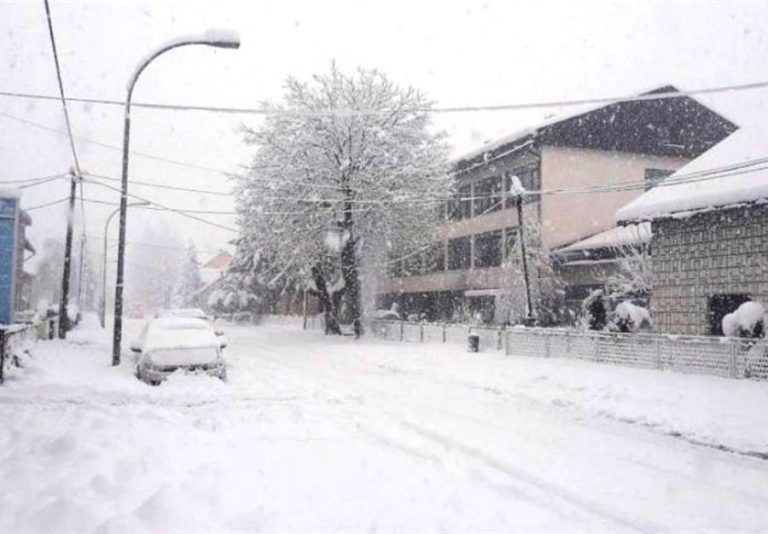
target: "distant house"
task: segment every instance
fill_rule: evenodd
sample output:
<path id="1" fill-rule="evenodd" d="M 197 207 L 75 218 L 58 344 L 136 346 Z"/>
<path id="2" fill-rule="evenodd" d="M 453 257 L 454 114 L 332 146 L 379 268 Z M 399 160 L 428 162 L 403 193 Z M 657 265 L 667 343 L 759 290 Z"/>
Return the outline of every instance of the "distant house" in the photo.
<path id="1" fill-rule="evenodd" d="M 528 191 L 549 191 L 603 187 L 604 191 L 587 194 L 552 194 L 527 196 L 523 209 L 527 228 L 529 219 L 540 228 L 538 243 L 545 254 L 559 251 L 558 275 L 565 281 L 566 297 L 575 302 L 592 288 L 605 283 L 605 276 L 615 258 L 604 254 L 610 245 L 589 244 L 589 239 L 604 242 L 604 237 L 619 238 L 622 231 L 614 231 L 616 210 L 641 194 L 642 190 L 605 188 L 628 181 L 651 187 L 735 131 L 736 125 L 690 97 L 617 102 L 549 122 L 491 143 L 454 161 L 457 197 L 444 205 L 444 221 L 435 232 L 433 245 L 427 251 L 391 263 L 390 275 L 381 292 L 378 308 L 388 310 L 394 301 L 405 315 L 416 314 L 431 320 L 450 320 L 462 316 L 481 317 L 484 322 L 514 322 L 525 316 L 525 303 L 519 299 L 519 276 L 508 267 L 519 257 L 520 224 L 514 200 L 509 197 L 512 176 L 517 176 Z M 677 89 L 667 85 L 651 92 L 673 92 Z M 586 253 L 594 245 L 594 252 Z"/>
<path id="2" fill-rule="evenodd" d="M 617 216 L 621 224 L 650 221 L 652 228 L 652 267 L 654 283 L 651 299 L 651 306 L 656 328 L 668 333 L 722 335 L 721 319 L 748 299 L 768 303 L 768 169 L 765 164 L 768 151 L 768 129 L 745 129 L 737 132 L 668 178 L 656 188 L 646 193 L 618 211 Z"/>
<path id="3" fill-rule="evenodd" d="M 202 262 L 200 269 L 200 274 L 203 285 L 195 294 L 195 301 L 198 306 L 205 308 L 207 307 L 208 298 L 217 288 L 220 284 L 227 269 L 232 260 L 232 256 L 228 251 L 220 250 Z"/>

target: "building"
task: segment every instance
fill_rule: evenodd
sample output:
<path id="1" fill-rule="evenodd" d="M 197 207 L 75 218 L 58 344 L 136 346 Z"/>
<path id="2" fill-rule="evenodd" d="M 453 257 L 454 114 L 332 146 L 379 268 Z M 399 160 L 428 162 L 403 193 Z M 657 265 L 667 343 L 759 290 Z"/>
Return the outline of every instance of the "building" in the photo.
<path id="1" fill-rule="evenodd" d="M 615 227 L 615 211 L 641 194 L 642 190 L 605 190 L 588 194 L 567 194 L 564 190 L 596 188 L 628 182 L 643 183 L 649 188 L 732 133 L 737 126 L 690 97 L 618 102 L 550 122 L 489 144 L 454 161 L 458 195 L 444 207 L 445 222 L 436 229 L 434 246 L 394 264 L 378 306 L 388 308 L 395 300 L 406 315 L 415 314 L 435 321 L 471 317 L 487 322 L 516 322 L 525 315 L 525 299 L 521 297 L 521 278 L 518 268 L 520 229 L 515 200 L 504 192 L 510 191 L 513 175 L 518 177 L 527 191 L 548 193 L 527 195 L 523 206 L 525 237 L 534 260 L 538 253 L 540 261 L 532 261 L 532 286 L 540 297 L 547 283 L 561 276 L 564 280 L 563 294 L 572 299 L 602 281 L 602 269 L 562 263 L 555 274 L 543 268 L 550 253 Z M 665 86 L 647 94 L 676 91 L 675 87 Z"/>
<path id="2" fill-rule="evenodd" d="M 745 301 L 752 300 L 768 303 L 768 171 L 765 166 L 765 156 L 768 152 L 768 127 L 740 130 L 664 181 L 663 186 L 648 192 L 618 211 L 617 218 L 623 224 L 650 221 L 652 228 L 651 250 L 654 285 L 651 297 L 651 309 L 656 329 L 668 333 L 722 335 L 721 319 Z"/>
<path id="3" fill-rule="evenodd" d="M 232 260 L 232 254 L 224 250 L 220 250 L 214 254 L 203 262 L 200 268 L 200 275 L 203 286 L 195 292 L 194 299 L 195 304 L 203 308 L 208 308 L 208 299 L 213 292 L 219 288 L 223 279 L 225 273 Z"/>
<path id="4" fill-rule="evenodd" d="M 32 219 L 28 213 L 22 209 L 19 213 L 19 223 L 17 229 L 18 235 L 17 239 L 16 270 L 16 287 L 14 308 L 16 312 L 19 312 L 31 309 L 34 305 L 30 302 L 31 296 L 31 288 L 33 281 L 33 275 L 24 270 L 24 264 L 32 255 L 36 254 L 36 250 L 26 237 L 27 227 L 32 225 Z"/>

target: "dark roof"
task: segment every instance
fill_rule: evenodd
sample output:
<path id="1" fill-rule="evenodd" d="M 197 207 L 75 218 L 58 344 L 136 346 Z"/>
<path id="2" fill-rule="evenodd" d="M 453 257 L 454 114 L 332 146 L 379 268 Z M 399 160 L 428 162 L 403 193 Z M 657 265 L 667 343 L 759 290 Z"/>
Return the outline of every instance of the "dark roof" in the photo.
<path id="1" fill-rule="evenodd" d="M 739 126 L 688 96 L 646 100 L 622 101 L 548 123 L 491 145 L 488 151 L 475 151 L 471 156 L 458 161 L 458 167 L 463 168 L 498 156 L 529 140 L 539 145 L 560 146 L 663 156 L 693 158 L 701 154 L 734 132 Z M 674 86 L 666 85 L 644 94 L 679 92 Z"/>

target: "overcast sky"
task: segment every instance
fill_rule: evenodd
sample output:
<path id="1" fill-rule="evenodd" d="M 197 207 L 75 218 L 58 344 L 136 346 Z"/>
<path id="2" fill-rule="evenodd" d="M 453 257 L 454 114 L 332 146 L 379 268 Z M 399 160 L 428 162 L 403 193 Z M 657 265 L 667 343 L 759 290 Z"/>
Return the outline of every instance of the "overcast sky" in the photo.
<path id="1" fill-rule="evenodd" d="M 133 99 L 143 101 L 253 107 L 265 100 L 279 101 L 286 76 L 305 77 L 326 69 L 333 58 L 346 70 L 359 66 L 380 68 L 398 83 L 422 89 L 441 106 L 484 105 L 634 94 L 666 83 L 695 88 L 768 80 L 767 3 L 763 1 L 732 1 L 490 2 L 344 2 L 322 1 L 238 2 L 222 0 L 202 2 L 50 1 L 66 92 L 73 97 L 124 99 L 126 81 L 140 58 L 159 44 L 175 36 L 217 27 L 238 30 L 243 46 L 237 51 L 194 47 L 176 50 L 156 61 L 141 77 Z M 236 171 L 250 156 L 237 131 L 239 123 L 258 124 L 257 117 L 136 109 L 133 114 L 132 150 L 222 171 Z M 60 103 L 0 98 L 0 181 L 39 177 L 68 170 L 72 160 L 65 137 L 10 117 L 65 131 Z M 0 90 L 58 94 L 42 0 L 0 2 Z M 86 138 L 119 147 L 122 139 L 122 109 L 74 104 L 71 113 L 82 169 L 114 177 L 120 176 L 120 152 L 82 140 Z M 565 110 L 555 109 L 530 112 L 472 113 L 435 116 L 436 126 L 449 132 L 455 155 Z M 223 174 L 132 156 L 130 176 L 133 180 L 226 191 L 230 188 Z M 192 239 L 200 250 L 221 248 L 234 234 L 172 215 L 131 211 L 128 238 L 139 240 L 144 226 L 165 221 L 181 241 Z M 708 97 L 705 102 L 742 125 L 766 115 L 768 90 Z M 229 210 L 234 207 L 230 198 L 163 191 L 132 184 L 131 192 L 181 208 Z M 33 211 L 32 241 L 39 245 L 49 235 L 63 238 L 64 205 Z M 23 205 L 30 206 L 64 197 L 68 186 L 62 181 L 24 190 Z M 109 206 L 87 205 L 87 234 L 98 251 Z M 87 184 L 85 197 L 117 201 L 117 193 Z M 233 217 L 207 216 L 220 224 L 234 225 Z"/>

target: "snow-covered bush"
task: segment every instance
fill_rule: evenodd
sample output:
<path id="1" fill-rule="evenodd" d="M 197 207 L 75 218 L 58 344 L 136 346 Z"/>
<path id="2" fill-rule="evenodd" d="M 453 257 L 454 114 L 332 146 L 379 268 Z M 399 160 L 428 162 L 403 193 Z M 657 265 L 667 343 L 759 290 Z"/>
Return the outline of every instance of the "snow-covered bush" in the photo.
<path id="1" fill-rule="evenodd" d="M 611 328 L 620 332 L 631 333 L 636 332 L 643 328 L 649 328 L 653 325 L 650 314 L 646 308 L 637 305 L 629 301 L 625 301 L 618 304 L 614 311 L 611 323 Z"/>
<path id="2" fill-rule="evenodd" d="M 603 291 L 598 289 L 591 292 L 589 296 L 582 302 L 582 320 L 585 327 L 591 330 L 603 330 L 607 324 L 607 311 Z"/>
<path id="3" fill-rule="evenodd" d="M 730 337 L 753 338 L 761 338 L 765 336 L 765 329 L 766 315 L 764 307 L 759 303 L 752 301 L 748 301 L 743 303 L 733 312 L 726 315 L 722 321 L 722 328 L 724 335 Z"/>

